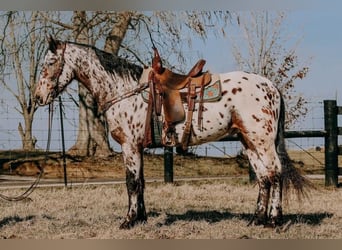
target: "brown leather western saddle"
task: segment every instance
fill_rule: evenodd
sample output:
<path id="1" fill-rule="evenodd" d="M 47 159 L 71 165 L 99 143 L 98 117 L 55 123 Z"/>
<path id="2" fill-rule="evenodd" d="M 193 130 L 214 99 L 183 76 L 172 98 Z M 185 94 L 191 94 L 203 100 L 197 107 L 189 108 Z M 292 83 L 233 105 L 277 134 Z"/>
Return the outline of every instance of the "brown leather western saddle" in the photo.
<path id="1" fill-rule="evenodd" d="M 203 97 L 204 87 L 211 82 L 211 74 L 208 72 L 202 72 L 205 60 L 201 59 L 194 66 L 186 75 L 177 74 L 162 66 L 162 61 L 156 48 L 154 48 L 154 57 L 152 61 L 152 70 L 149 77 L 150 83 L 149 105 L 147 117 L 146 134 L 144 145 L 146 148 L 152 143 L 151 136 L 151 116 L 154 114 L 161 119 L 161 110 L 163 109 L 164 113 L 163 130 L 163 135 L 161 139 L 161 144 L 165 146 L 175 146 L 181 144 L 184 151 L 188 147 L 192 126 L 193 111 L 195 110 L 195 102 L 199 103 L 198 112 L 198 125 L 200 129 L 202 126 Z M 179 143 L 175 130 L 175 125 L 185 120 L 186 117 L 185 128 L 181 141 Z M 188 108 L 187 117 L 185 114 L 183 103 L 187 104 Z"/>

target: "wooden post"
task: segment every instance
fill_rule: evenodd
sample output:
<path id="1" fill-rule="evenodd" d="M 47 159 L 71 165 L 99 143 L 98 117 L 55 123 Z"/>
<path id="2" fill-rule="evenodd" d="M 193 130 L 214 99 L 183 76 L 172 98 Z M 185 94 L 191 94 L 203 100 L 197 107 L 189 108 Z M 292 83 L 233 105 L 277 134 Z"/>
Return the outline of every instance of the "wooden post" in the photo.
<path id="1" fill-rule="evenodd" d="M 338 139 L 337 110 L 337 105 L 335 100 L 324 100 L 324 118 L 326 135 L 325 138 L 325 186 L 338 186 L 338 143 Z"/>
<path id="2" fill-rule="evenodd" d="M 249 162 L 249 172 L 248 170 L 249 176 L 249 182 L 251 183 L 255 183 L 256 181 L 256 175 L 251 165 L 250 164 Z"/>
<path id="3" fill-rule="evenodd" d="M 173 181 L 173 147 L 164 147 L 164 179 L 165 183 L 172 183 Z"/>

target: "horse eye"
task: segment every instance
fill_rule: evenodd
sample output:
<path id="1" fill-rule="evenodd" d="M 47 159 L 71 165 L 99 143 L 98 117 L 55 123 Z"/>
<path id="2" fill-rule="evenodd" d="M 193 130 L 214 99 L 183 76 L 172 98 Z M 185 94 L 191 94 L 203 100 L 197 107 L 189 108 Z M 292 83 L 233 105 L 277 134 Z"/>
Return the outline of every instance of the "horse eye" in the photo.
<path id="1" fill-rule="evenodd" d="M 47 66 L 51 66 L 54 65 L 57 61 L 57 59 L 52 59 L 47 63 L 49 65 Z"/>

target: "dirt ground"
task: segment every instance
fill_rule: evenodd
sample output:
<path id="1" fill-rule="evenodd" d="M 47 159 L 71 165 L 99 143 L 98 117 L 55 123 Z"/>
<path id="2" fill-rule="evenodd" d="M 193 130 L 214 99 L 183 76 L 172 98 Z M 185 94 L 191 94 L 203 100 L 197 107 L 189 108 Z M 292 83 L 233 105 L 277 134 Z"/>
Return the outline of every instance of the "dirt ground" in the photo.
<path id="1" fill-rule="evenodd" d="M 0 152 L 0 168 L 2 174 L 7 174 L 23 176 L 36 176 L 42 167 L 44 174 L 43 178 L 63 178 L 64 174 L 63 161 L 62 156 L 58 153 L 51 153 L 46 160 L 44 153 L 30 154 L 25 154 L 18 152 L 10 151 L 12 152 Z M 184 156 L 174 155 L 173 164 L 174 162 L 174 175 L 179 177 L 200 176 L 204 177 L 209 176 L 226 176 L 243 175 L 248 174 L 248 164 L 245 158 L 211 158 L 192 156 Z M 68 178 L 80 180 L 83 179 L 94 179 L 113 180 L 125 178 L 125 170 L 123 166 L 121 153 L 117 153 L 112 156 L 107 158 L 75 157 L 68 155 L 66 158 L 66 169 Z M 144 154 L 144 171 L 145 177 L 151 177 L 156 178 L 164 176 L 164 160 L 163 155 L 158 155 Z"/>
<path id="2" fill-rule="evenodd" d="M 249 175 L 249 167 L 247 159 L 242 154 L 235 157 L 222 157 L 218 158 L 212 157 L 201 157 L 193 155 L 189 155 L 185 156 L 174 154 L 173 165 L 174 176 L 179 177 L 191 177 L 244 176 Z M 52 152 L 47 156 L 43 151 L 31 152 L 13 151 L 0 151 L 0 174 L 24 176 L 36 176 L 42 168 L 44 172 L 43 178 L 51 179 L 64 177 L 64 165 L 61 153 Z M 125 170 L 123 165 L 121 153 L 114 153 L 112 157 L 104 158 L 81 157 L 66 155 L 66 167 L 67 177 L 71 180 L 79 180 L 79 181 L 92 179 L 111 180 L 120 180 L 125 178 Z M 295 151 L 290 153 L 291 158 L 293 159 L 297 168 L 301 170 L 303 174 L 324 174 L 324 170 L 322 165 L 324 161 L 324 152 L 320 152 L 315 150 L 312 150 L 305 154 Z M 164 178 L 164 156 L 144 153 L 144 174 L 146 178 Z"/>

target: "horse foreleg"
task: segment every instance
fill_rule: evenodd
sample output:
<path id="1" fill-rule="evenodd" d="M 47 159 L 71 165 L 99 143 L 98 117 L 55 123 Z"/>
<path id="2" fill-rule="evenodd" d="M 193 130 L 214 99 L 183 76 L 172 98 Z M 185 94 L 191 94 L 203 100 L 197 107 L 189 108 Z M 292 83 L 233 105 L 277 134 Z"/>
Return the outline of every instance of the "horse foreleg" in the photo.
<path id="1" fill-rule="evenodd" d="M 131 146 L 127 149 L 123 145 L 123 151 L 124 163 L 126 167 L 126 182 L 128 197 L 128 211 L 124 222 L 121 224 L 120 229 L 128 229 L 135 225 L 138 222 L 146 222 L 147 218 L 144 202 L 144 188 L 143 163 L 142 153 L 141 150 L 135 149 Z"/>

